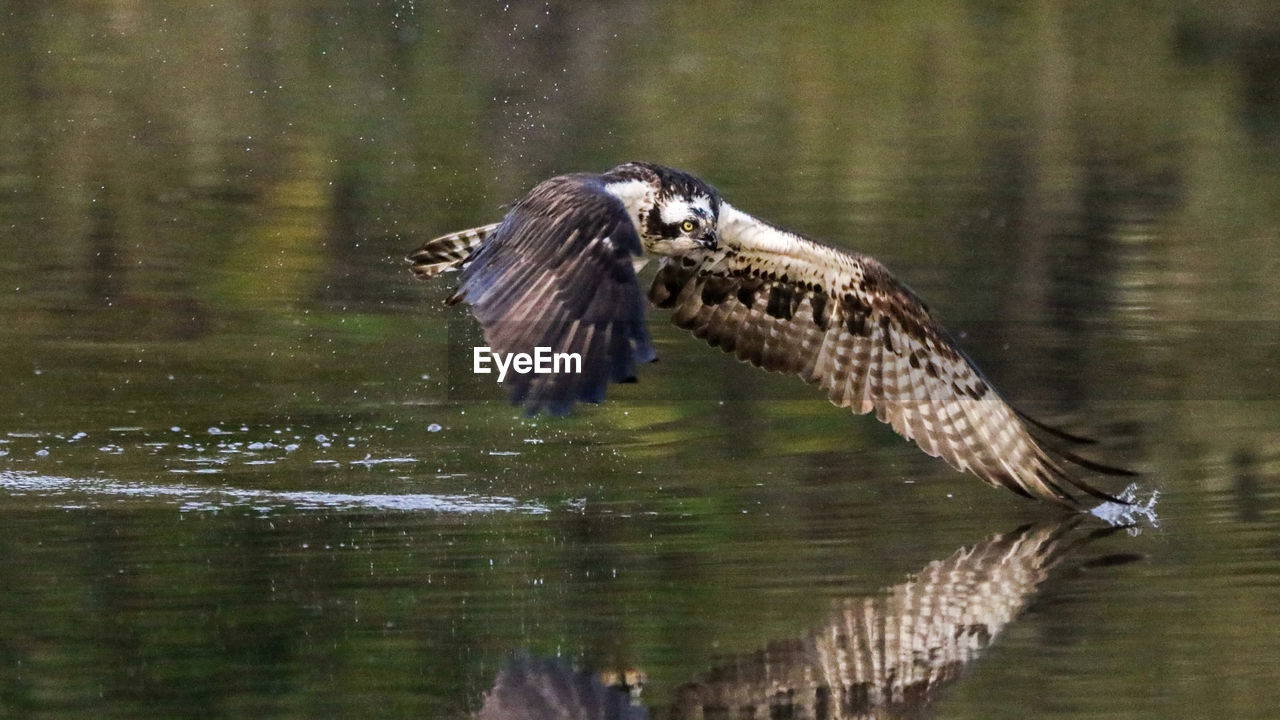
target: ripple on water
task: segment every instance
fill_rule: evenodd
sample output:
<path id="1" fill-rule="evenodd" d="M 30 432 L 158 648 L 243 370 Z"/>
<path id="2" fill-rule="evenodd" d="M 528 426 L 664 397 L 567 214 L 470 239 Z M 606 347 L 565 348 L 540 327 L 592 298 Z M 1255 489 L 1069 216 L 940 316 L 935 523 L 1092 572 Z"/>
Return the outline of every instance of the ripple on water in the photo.
<path id="1" fill-rule="evenodd" d="M 48 475 L 31 472 L 0 471 L 0 489 L 14 495 L 38 495 L 65 509 L 77 509 L 133 500 L 156 500 L 176 505 L 183 512 L 217 511 L 225 509 L 250 507 L 263 512 L 282 510 L 367 510 L 429 512 L 456 514 L 508 512 L 540 515 L 549 511 L 542 503 L 522 501 L 512 497 L 469 494 L 383 493 L 378 494 L 340 493 L 317 491 L 279 491 L 228 487 L 212 488 L 180 484 L 160 484 Z"/>

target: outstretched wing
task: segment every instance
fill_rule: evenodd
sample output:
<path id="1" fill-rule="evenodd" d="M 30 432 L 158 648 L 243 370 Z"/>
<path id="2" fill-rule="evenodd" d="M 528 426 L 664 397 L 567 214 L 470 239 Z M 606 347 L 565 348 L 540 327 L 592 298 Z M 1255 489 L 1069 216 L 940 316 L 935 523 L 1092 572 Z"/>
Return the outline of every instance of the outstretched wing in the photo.
<path id="1" fill-rule="evenodd" d="M 1068 484 L 1101 498 L 1110 497 L 1067 473 L 1032 436 L 1019 415 L 995 392 L 911 290 L 896 280 L 876 260 L 827 247 L 762 222 L 727 205 L 722 206 L 718 230 L 720 248 L 687 256 L 665 258 L 650 290 L 650 300 L 657 306 L 674 310 L 673 322 L 715 346 L 763 369 L 797 375 L 826 391 L 831 402 L 859 413 L 871 412 L 932 456 L 939 456 L 958 469 L 970 471 L 990 484 L 1006 487 L 1026 497 L 1040 496 L 1075 505 L 1076 501 L 1063 487 Z"/>
<path id="2" fill-rule="evenodd" d="M 562 415 L 576 402 L 601 402 L 608 383 L 633 379 L 636 363 L 652 361 L 655 356 L 645 324 L 645 303 L 631 261 L 643 251 L 639 237 L 621 201 L 607 192 L 597 175 L 567 175 L 549 179 L 531 190 L 472 253 L 462 272 L 460 287 L 450 301 L 464 300 L 471 305 L 492 351 L 504 354 L 521 353 L 533 354 L 545 347 L 547 355 L 576 354 L 581 357 L 580 368 L 567 359 L 560 372 L 519 374 L 509 372 L 505 381 L 512 389 L 512 401 L 534 412 L 542 408 Z"/>

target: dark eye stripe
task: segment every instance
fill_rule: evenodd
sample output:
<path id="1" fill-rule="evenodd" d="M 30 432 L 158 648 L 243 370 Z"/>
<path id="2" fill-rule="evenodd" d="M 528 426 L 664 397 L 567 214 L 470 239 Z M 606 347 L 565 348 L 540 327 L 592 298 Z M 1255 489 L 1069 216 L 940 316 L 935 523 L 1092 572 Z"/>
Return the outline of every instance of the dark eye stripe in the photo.
<path id="1" fill-rule="evenodd" d="M 646 229 L 648 234 L 655 237 L 672 238 L 677 237 L 680 233 L 679 222 L 665 223 L 661 220 L 660 212 L 656 208 L 646 217 Z"/>

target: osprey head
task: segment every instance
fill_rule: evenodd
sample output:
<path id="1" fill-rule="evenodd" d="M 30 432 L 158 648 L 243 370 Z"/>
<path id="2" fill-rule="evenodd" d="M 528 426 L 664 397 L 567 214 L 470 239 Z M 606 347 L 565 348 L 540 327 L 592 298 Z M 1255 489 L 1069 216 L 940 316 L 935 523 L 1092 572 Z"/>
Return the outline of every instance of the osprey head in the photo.
<path id="1" fill-rule="evenodd" d="M 681 255 L 700 250 L 716 249 L 716 228 L 721 202 L 718 192 L 705 182 L 685 172 L 654 164 L 633 162 L 617 166 L 603 175 L 607 190 L 622 201 L 635 224 L 646 250 L 660 255 Z"/>

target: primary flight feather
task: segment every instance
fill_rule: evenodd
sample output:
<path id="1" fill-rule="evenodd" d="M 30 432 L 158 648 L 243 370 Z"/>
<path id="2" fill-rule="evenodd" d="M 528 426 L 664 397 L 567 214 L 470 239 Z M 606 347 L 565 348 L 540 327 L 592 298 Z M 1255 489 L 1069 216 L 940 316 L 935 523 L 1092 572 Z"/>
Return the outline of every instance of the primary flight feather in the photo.
<path id="1" fill-rule="evenodd" d="M 1039 443 L 1030 430 L 1045 427 L 1021 417 L 988 383 L 915 294 L 872 258 L 821 244 L 748 215 L 725 202 L 711 186 L 685 172 L 646 163 L 626 163 L 604 173 L 561 175 L 539 184 L 498 222 L 434 239 L 408 257 L 414 272 L 422 279 L 461 266 L 460 284 L 448 301 L 469 303 L 493 351 L 531 353 L 537 347 L 582 355 L 582 373 L 509 375 L 513 401 L 533 411 L 567 412 L 575 402 L 601 402 L 609 383 L 634 380 L 636 366 L 656 358 L 645 324 L 645 298 L 633 268 L 644 253 L 662 257 L 647 300 L 671 312 L 674 324 L 760 368 L 796 375 L 824 390 L 833 404 L 876 416 L 929 453 L 988 482 L 1024 495 L 1077 504 L 1068 486 L 1109 501 L 1114 499 L 1065 470 L 1059 460 L 1066 459 L 1096 471 L 1122 473 Z"/>

